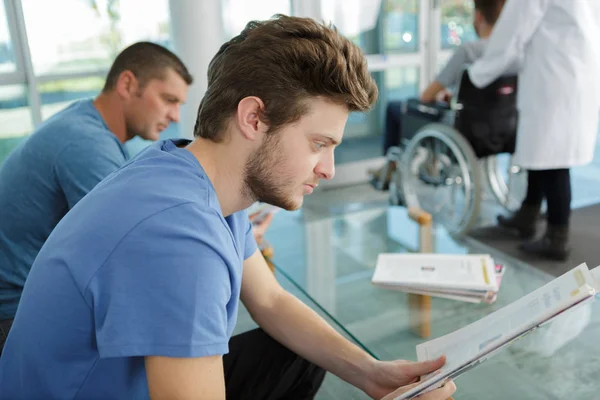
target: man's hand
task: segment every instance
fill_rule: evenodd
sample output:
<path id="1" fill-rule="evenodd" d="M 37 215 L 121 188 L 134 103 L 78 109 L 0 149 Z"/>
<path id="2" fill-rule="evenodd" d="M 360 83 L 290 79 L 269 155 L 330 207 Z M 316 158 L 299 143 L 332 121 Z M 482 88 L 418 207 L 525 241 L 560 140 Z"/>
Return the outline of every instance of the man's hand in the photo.
<path id="1" fill-rule="evenodd" d="M 428 374 L 437 370 L 443 366 L 446 358 L 442 357 L 435 360 L 422 362 L 412 362 L 400 360 L 387 362 L 383 361 L 376 361 L 366 377 L 366 381 L 363 390 L 370 396 L 375 399 L 379 399 L 392 392 L 402 387 L 404 392 L 412 388 L 418 381 L 420 376 Z M 450 397 L 456 388 L 453 382 L 447 382 L 443 387 L 418 397 L 419 400 L 444 400 Z"/>
<path id="2" fill-rule="evenodd" d="M 257 244 L 260 246 L 264 236 L 270 225 L 273 219 L 273 213 L 269 213 L 263 218 L 258 222 L 257 218 L 260 214 L 261 216 L 261 212 L 257 212 L 249 216 L 250 220 L 252 224 L 253 234 Z"/>

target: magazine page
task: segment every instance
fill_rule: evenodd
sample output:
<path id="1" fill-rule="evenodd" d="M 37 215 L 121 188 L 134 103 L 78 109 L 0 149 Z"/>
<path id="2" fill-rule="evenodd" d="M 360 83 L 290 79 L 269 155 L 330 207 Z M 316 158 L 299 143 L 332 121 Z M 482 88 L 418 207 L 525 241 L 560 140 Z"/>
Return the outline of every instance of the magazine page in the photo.
<path id="1" fill-rule="evenodd" d="M 423 383 L 406 393 L 398 396 L 388 395 L 385 399 L 407 399 L 438 387 L 447 379 L 455 377 L 477 365 L 520 337 L 568 309 L 587 300 L 592 299 L 595 293 L 595 281 L 585 263 L 531 293 L 503 308 L 457 331 L 417 346 L 418 361 L 433 359 L 446 354 L 447 362 L 440 370 L 433 374 L 422 377 Z"/>

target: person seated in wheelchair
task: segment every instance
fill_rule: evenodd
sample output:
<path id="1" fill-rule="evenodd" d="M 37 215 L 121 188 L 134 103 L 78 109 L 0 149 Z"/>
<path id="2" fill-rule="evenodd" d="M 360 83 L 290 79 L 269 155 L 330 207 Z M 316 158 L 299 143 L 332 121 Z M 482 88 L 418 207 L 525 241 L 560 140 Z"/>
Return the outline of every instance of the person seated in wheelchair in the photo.
<path id="1" fill-rule="evenodd" d="M 424 103 L 439 101 L 450 102 L 451 91 L 458 88 L 466 66 L 471 64 L 483 56 L 488 39 L 504 5 L 505 0 L 474 0 L 474 14 L 473 25 L 479 40 L 464 43 L 455 50 L 452 56 L 434 80 L 421 94 L 419 100 Z M 400 146 L 403 138 L 402 129 L 402 116 L 406 107 L 406 101 L 392 101 L 387 105 L 383 151 L 383 156 L 387 155 L 389 148 Z M 372 178 L 371 182 L 378 190 L 388 190 L 391 176 L 396 167 L 394 161 L 388 160 L 382 167 L 374 171 L 369 171 Z"/>

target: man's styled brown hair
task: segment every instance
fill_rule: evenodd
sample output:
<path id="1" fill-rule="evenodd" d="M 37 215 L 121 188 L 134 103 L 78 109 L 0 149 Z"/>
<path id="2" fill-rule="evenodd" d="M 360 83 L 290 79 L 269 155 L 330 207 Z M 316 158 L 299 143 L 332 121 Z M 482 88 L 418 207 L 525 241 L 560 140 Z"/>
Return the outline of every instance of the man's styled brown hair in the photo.
<path id="1" fill-rule="evenodd" d="M 474 8 L 480 12 L 485 20 L 490 26 L 494 25 L 499 17 L 505 2 L 505 0 L 474 0 Z"/>
<path id="2" fill-rule="evenodd" d="M 349 111 L 368 111 L 377 98 L 378 89 L 367 68 L 366 60 L 358 47 L 337 32 L 336 28 L 317 23 L 313 19 L 275 15 L 272 19 L 264 21 L 251 21 L 240 34 L 221 46 L 208 68 L 208 87 L 199 108 L 193 135 L 219 142 L 224 138 L 219 135 L 226 127 L 227 120 L 232 116 L 242 98 L 255 95 L 265 103 L 259 118 L 269 126 L 269 132 L 275 132 L 283 126 L 298 121 L 308 110 L 307 100 L 312 97 L 321 96 L 348 107 Z"/>
<path id="3" fill-rule="evenodd" d="M 150 79 L 163 79 L 166 69 L 171 67 L 189 86 L 193 80 L 191 75 L 182 61 L 177 56 L 167 49 L 157 44 L 150 42 L 138 42 L 133 44 L 121 51 L 114 61 L 108 73 L 103 90 L 104 93 L 111 90 L 115 87 L 120 74 L 124 71 L 128 70 L 132 72 L 139 81 L 142 88 Z"/>

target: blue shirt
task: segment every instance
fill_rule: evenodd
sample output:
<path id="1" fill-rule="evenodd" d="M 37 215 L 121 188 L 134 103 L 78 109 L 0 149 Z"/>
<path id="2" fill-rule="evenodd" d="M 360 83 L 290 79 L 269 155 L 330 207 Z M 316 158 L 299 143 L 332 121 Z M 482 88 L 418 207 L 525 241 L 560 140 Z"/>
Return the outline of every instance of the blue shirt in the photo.
<path id="1" fill-rule="evenodd" d="M 15 313 L 26 277 L 37 254 L 50 233 L 67 212 L 71 208 L 101 180 L 126 162 L 125 149 L 114 134 L 107 127 L 91 100 L 77 102 L 47 120 L 25 141 L 10 154 L 0 170 L 0 320 L 13 318 Z"/>
<path id="2" fill-rule="evenodd" d="M 237 317 L 243 261 L 257 250 L 247 213 L 242 211 L 223 218 L 213 186 L 196 158 L 187 150 L 175 146 L 176 142 L 169 140 L 152 145 L 123 167 L 102 181 L 63 218 L 42 248 L 30 272 L 15 319 L 0 360 L 0 399 L 145 399 L 149 398 L 143 356 L 198 357 L 225 354 Z"/>

